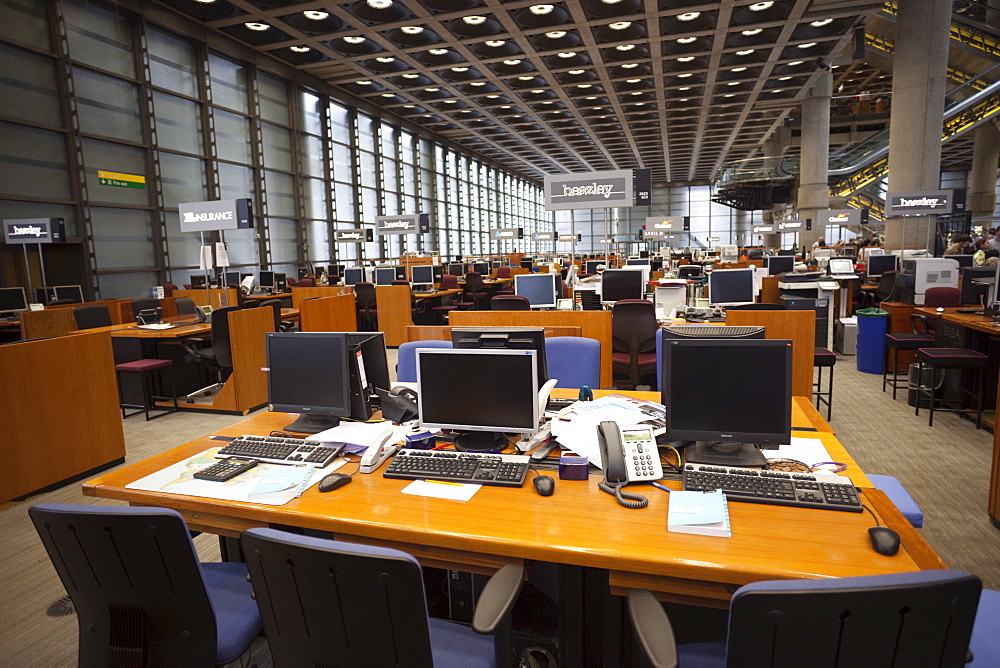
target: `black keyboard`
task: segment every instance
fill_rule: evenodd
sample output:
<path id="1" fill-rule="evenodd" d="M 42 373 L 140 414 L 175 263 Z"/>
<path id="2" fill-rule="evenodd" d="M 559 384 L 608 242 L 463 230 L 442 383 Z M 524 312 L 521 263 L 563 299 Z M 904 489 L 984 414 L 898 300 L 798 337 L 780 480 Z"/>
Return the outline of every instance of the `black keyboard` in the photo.
<path id="1" fill-rule="evenodd" d="M 522 487 L 528 470 L 529 456 L 466 452 L 440 451 L 432 451 L 413 449 L 402 449 L 395 455 L 390 464 L 382 473 L 385 478 L 420 480 L 432 480 L 511 487 Z"/>
<path id="2" fill-rule="evenodd" d="M 294 465 L 311 464 L 321 468 L 329 464 L 343 450 L 343 444 L 328 444 L 302 439 L 281 437 L 244 435 L 234 439 L 216 454 L 216 458 L 238 457 L 258 460 L 262 462 Z"/>
<path id="3" fill-rule="evenodd" d="M 864 511 L 852 482 L 848 479 L 830 481 L 818 479 L 816 475 L 699 464 L 686 464 L 683 473 L 683 486 L 684 490 L 701 491 L 723 490 L 729 500 L 768 504 L 858 512 Z"/>

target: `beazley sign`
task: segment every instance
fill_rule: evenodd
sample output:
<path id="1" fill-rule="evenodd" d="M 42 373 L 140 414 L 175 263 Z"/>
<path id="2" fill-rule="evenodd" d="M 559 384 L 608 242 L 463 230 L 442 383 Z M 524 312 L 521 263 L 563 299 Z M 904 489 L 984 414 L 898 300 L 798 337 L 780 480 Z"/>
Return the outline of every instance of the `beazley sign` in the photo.
<path id="1" fill-rule="evenodd" d="M 953 213 L 961 210 L 956 206 L 957 202 L 954 191 L 950 190 L 936 190 L 936 191 L 893 193 L 887 193 L 885 212 L 887 216 L 918 215 L 927 215 L 943 213 Z"/>
<path id="2" fill-rule="evenodd" d="M 427 214 L 411 214 L 413 215 L 381 216 L 376 217 L 376 222 L 375 231 L 378 236 L 397 234 L 412 234 L 425 233 L 429 231 L 429 219 Z"/>
<path id="3" fill-rule="evenodd" d="M 3 220 L 4 232 L 4 241 L 8 244 L 30 244 L 60 242 L 64 240 L 63 225 L 63 218 L 31 218 L 29 219 L 7 219 Z"/>
<path id="4" fill-rule="evenodd" d="M 358 228 L 356 229 L 343 229 L 334 231 L 334 240 L 338 243 L 360 243 L 373 241 L 373 231 L 369 228 Z"/>
<path id="5" fill-rule="evenodd" d="M 200 232 L 222 230 L 252 228 L 252 220 L 250 199 L 245 198 L 177 204 L 180 218 L 180 228 L 182 232 Z"/>
<path id="6" fill-rule="evenodd" d="M 633 190 L 633 172 L 629 170 L 614 170 L 571 175 L 548 175 L 544 177 L 545 206 L 546 210 L 561 210 L 618 207 L 634 207 Z"/>

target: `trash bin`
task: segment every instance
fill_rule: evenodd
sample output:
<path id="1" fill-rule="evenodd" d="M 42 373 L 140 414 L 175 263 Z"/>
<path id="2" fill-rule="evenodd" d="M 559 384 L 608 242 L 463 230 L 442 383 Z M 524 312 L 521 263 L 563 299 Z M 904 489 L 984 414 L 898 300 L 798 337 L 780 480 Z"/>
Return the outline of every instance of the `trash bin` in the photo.
<path id="1" fill-rule="evenodd" d="M 888 312 L 878 308 L 866 308 L 856 312 L 858 319 L 858 330 L 856 363 L 859 371 L 881 375 L 884 369 L 885 355 L 884 351 Z"/>

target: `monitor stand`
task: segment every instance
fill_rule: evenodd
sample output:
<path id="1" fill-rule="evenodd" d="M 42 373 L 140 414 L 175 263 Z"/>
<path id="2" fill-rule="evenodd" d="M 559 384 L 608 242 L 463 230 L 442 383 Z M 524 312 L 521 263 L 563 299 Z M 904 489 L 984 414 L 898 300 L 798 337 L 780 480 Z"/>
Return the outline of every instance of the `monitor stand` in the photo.
<path id="1" fill-rule="evenodd" d="M 476 452 L 481 451 L 501 451 L 507 446 L 508 440 L 505 434 L 501 432 L 491 432 L 472 431 L 461 433 L 455 437 L 454 443 L 456 450 Z"/>
<path id="2" fill-rule="evenodd" d="M 766 457 L 754 444 L 734 442 L 716 442 L 696 441 L 689 445 L 684 452 L 685 462 L 724 466 L 749 467 L 763 467 L 766 463 Z"/>
<path id="3" fill-rule="evenodd" d="M 295 421 L 285 426 L 283 430 L 288 432 L 310 434 L 316 434 L 338 426 L 341 418 L 332 416 L 322 416 L 306 414 L 300 414 L 299 418 Z"/>

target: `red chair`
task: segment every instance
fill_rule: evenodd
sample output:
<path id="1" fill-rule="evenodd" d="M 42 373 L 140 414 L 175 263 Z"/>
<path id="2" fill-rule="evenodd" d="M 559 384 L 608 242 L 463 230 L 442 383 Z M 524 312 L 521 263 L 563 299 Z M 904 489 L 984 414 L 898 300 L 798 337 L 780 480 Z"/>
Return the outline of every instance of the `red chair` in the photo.
<path id="1" fill-rule="evenodd" d="M 441 290 L 455 289 L 459 289 L 458 277 L 450 274 L 443 274 L 441 282 Z"/>
<path id="2" fill-rule="evenodd" d="M 626 374 L 631 388 L 639 384 L 642 377 L 651 374 L 655 375 L 657 366 L 656 341 L 660 329 L 656 317 L 653 303 L 647 300 L 621 300 L 615 303 L 612 313 L 612 328 L 613 350 L 612 355 L 613 371 Z"/>
<path id="3" fill-rule="evenodd" d="M 173 291 L 178 289 L 178 286 L 176 284 L 168 283 L 163 283 L 164 295 L 165 298 L 172 296 Z"/>
<path id="4" fill-rule="evenodd" d="M 287 279 L 290 285 L 294 285 L 297 287 L 305 288 L 306 287 L 314 287 L 315 283 L 313 279 L 309 278 L 302 278 L 295 284 L 289 282 L 293 279 Z"/>
<path id="5" fill-rule="evenodd" d="M 956 307 L 961 305 L 961 293 L 958 288 L 946 287 L 935 287 L 926 289 L 924 307 Z"/>
<path id="6" fill-rule="evenodd" d="M 299 282 L 293 277 L 289 276 L 287 277 L 286 278 L 286 285 L 290 287 L 293 287 L 300 286 Z M 306 286 L 301 286 L 304 287 Z"/>
<path id="7" fill-rule="evenodd" d="M 511 278 L 511 271 L 509 266 L 502 266 L 497 269 L 496 274 L 496 279 L 507 279 Z"/>

